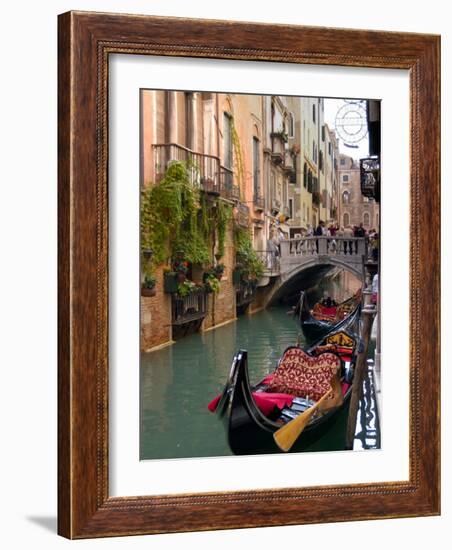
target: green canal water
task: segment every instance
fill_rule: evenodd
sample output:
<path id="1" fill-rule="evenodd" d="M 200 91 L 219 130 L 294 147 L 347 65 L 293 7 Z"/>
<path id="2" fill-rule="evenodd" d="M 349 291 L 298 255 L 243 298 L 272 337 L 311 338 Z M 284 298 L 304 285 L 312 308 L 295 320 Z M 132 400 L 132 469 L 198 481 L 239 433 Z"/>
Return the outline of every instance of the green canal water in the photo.
<path id="1" fill-rule="evenodd" d="M 208 403 L 223 389 L 235 352 L 240 349 L 247 349 L 250 378 L 251 383 L 257 382 L 274 369 L 279 357 L 286 347 L 295 343 L 299 334 L 299 329 L 286 307 L 273 307 L 250 316 L 245 315 L 226 325 L 204 333 L 196 333 L 178 341 L 173 345 L 153 352 L 141 354 L 141 424 L 140 453 L 141 459 L 157 459 L 223 456 L 232 454 L 227 444 L 222 423 L 207 408 Z M 372 413 L 372 407 L 367 399 L 368 412 Z"/>

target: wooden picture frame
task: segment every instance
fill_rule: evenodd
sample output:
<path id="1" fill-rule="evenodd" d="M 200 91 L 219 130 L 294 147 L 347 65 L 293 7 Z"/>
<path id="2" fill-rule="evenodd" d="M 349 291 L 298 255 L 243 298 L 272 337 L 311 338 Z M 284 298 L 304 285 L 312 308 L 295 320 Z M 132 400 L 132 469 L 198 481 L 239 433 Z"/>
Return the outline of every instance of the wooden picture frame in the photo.
<path id="1" fill-rule="evenodd" d="M 431 35 L 322 28 L 80 12 L 70 12 L 59 16 L 58 195 L 59 222 L 58 265 L 59 316 L 58 321 L 58 394 L 59 406 L 58 533 L 69 538 L 78 538 L 251 527 L 401 517 L 436 515 L 440 512 L 440 231 L 439 227 L 440 207 L 440 37 Z M 108 157 L 108 55 L 118 53 L 268 61 L 339 66 L 406 69 L 410 76 L 410 166 L 410 432 L 409 481 L 245 491 L 141 497 L 109 497 L 108 484 Z M 283 505 L 284 513 L 273 513 L 275 504 Z"/>

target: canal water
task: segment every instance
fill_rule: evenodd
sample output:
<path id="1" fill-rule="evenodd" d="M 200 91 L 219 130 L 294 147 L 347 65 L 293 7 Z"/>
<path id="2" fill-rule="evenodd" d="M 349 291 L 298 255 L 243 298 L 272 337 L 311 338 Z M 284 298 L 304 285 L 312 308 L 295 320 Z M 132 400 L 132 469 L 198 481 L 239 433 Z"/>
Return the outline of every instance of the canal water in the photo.
<path id="1" fill-rule="evenodd" d="M 238 320 L 208 332 L 193 334 L 165 348 L 148 353 L 143 353 L 141 357 L 141 422 L 140 459 L 156 459 L 223 456 L 232 454 L 227 444 L 222 423 L 207 408 L 208 403 L 223 389 L 231 364 L 232 359 L 237 350 L 244 349 L 248 351 L 250 383 L 257 382 L 274 369 L 279 357 L 287 346 L 295 344 L 299 335 L 299 328 L 286 308 L 280 306 L 267 309 L 254 314 L 241 316 Z M 372 404 L 366 412 L 372 414 Z"/>

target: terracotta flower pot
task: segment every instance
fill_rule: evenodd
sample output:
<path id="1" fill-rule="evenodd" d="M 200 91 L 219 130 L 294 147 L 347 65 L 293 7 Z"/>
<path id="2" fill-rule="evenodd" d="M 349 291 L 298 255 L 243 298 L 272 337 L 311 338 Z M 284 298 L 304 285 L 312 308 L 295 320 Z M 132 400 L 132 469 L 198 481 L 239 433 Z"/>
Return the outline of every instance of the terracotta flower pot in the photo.
<path id="1" fill-rule="evenodd" d="M 154 297 L 156 294 L 156 288 L 146 288 L 142 287 L 141 290 L 141 296 L 146 297 Z"/>

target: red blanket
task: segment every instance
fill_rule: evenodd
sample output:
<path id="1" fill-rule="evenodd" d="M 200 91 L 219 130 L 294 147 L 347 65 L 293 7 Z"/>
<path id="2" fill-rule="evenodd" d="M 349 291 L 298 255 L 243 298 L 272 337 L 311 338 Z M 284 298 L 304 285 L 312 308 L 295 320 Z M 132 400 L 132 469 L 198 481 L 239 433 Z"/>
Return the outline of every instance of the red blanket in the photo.
<path id="1" fill-rule="evenodd" d="M 252 395 L 257 406 L 266 417 L 274 410 L 275 406 L 281 410 L 286 406 L 290 407 L 295 396 L 287 394 L 259 392 L 253 392 Z M 208 404 L 208 411 L 215 412 L 217 406 L 221 396 L 221 393 Z"/>

